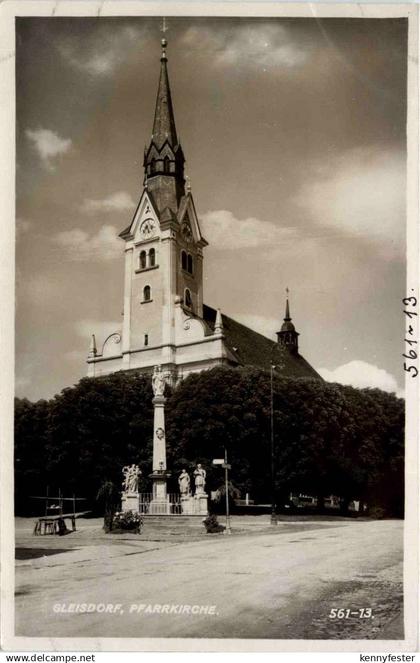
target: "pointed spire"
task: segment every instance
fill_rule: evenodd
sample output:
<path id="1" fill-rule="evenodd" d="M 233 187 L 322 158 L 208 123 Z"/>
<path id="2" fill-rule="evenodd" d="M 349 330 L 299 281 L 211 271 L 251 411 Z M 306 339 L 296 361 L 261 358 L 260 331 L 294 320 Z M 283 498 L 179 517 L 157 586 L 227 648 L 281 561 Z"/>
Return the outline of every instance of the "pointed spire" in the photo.
<path id="1" fill-rule="evenodd" d="M 291 321 L 290 313 L 289 308 L 289 300 L 287 297 L 286 302 L 286 309 L 285 314 L 284 321 Z"/>
<path id="2" fill-rule="evenodd" d="M 178 143 L 175 125 L 174 115 L 167 68 L 167 57 L 166 52 L 167 40 L 162 38 L 161 43 L 162 47 L 160 76 L 155 111 L 153 127 L 152 139 L 159 150 L 167 139 L 173 149 Z"/>
<path id="3" fill-rule="evenodd" d="M 214 332 L 215 334 L 219 334 L 223 333 L 223 322 L 222 317 L 221 310 L 219 307 L 217 310 L 215 322 Z"/>
<path id="4" fill-rule="evenodd" d="M 143 162 L 145 174 L 144 182 L 147 182 L 148 190 L 152 197 L 159 214 L 166 206 L 177 213 L 180 201 L 185 192 L 184 166 L 185 158 L 177 135 L 167 68 L 167 58 L 166 51 L 167 41 L 165 37 L 161 40 L 162 47 L 160 73 L 153 125 L 153 132 L 149 146 L 145 153 Z M 161 30 L 165 32 L 167 28 L 165 22 Z"/>

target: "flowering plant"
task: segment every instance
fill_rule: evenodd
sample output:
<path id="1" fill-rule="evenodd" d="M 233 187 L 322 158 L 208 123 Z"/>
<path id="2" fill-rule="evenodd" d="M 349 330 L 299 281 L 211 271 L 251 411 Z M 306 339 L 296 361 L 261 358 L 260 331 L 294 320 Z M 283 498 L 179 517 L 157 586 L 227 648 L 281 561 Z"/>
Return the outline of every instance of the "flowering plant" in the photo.
<path id="1" fill-rule="evenodd" d="M 128 511 L 115 513 L 113 520 L 113 529 L 118 529 L 130 531 L 140 532 L 144 521 L 141 515 L 134 511 L 130 510 Z"/>

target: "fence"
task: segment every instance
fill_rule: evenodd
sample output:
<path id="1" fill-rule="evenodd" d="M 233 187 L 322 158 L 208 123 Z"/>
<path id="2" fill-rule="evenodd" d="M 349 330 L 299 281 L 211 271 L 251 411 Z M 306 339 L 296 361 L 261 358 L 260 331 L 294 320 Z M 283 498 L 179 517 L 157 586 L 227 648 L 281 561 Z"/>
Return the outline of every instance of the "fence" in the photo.
<path id="1" fill-rule="evenodd" d="M 180 494 L 168 494 L 168 503 L 160 503 L 154 502 L 151 509 L 151 503 L 153 500 L 153 493 L 139 493 L 139 510 L 142 515 L 182 515 Z"/>

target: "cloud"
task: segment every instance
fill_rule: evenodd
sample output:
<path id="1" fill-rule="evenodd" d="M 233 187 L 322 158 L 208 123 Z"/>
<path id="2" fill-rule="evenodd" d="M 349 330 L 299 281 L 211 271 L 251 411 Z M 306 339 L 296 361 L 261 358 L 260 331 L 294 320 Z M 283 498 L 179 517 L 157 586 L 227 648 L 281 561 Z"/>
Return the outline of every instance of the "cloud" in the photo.
<path id="1" fill-rule="evenodd" d="M 294 200 L 310 217 L 316 225 L 333 227 L 340 230 L 344 235 L 360 238 L 376 246 L 382 256 L 391 259 L 405 255 L 405 228 L 406 214 L 405 207 L 406 187 L 405 158 L 403 154 L 372 147 L 364 147 L 350 150 L 336 158 L 326 158 L 319 164 L 314 163 L 309 168 L 307 179 Z"/>
<path id="2" fill-rule="evenodd" d="M 111 334 L 118 331 L 121 331 L 121 321 L 118 322 L 114 321 L 102 321 L 94 319 L 83 319 L 76 322 L 74 326 L 76 333 L 81 337 L 87 340 L 86 353 L 87 354 L 92 334 L 95 334 L 99 352 L 101 351 L 101 347 L 106 338 Z"/>
<path id="3" fill-rule="evenodd" d="M 378 388 L 388 392 L 395 393 L 402 398 L 404 392 L 399 389 L 398 384 L 394 376 L 382 369 L 372 364 L 359 360 L 353 360 L 332 370 L 321 368 L 316 369 L 319 374 L 328 382 L 336 382 L 353 386 L 359 388 Z"/>
<path id="4" fill-rule="evenodd" d="M 246 65 L 258 68 L 263 67 L 279 66 L 290 68 L 298 66 L 305 62 L 311 52 L 311 48 L 301 42 L 297 43 L 287 29 L 277 22 L 273 23 L 260 25 L 258 30 L 252 25 L 244 25 L 234 30 L 214 30 L 203 26 L 197 27 L 190 27 L 184 34 L 183 41 L 186 47 L 192 50 L 196 49 L 202 52 L 217 65 Z"/>
<path id="5" fill-rule="evenodd" d="M 138 47 L 144 34 L 144 29 L 127 25 L 120 28 L 116 27 L 111 31 L 98 27 L 93 33 L 80 36 L 75 34 L 60 41 L 57 46 L 59 52 L 65 61 L 72 67 L 95 77 L 106 77 L 113 73 L 116 68 L 127 60 L 127 52 L 134 46 Z"/>
<path id="6" fill-rule="evenodd" d="M 209 212 L 201 216 L 200 221 L 204 235 L 212 247 L 222 250 L 232 250 L 262 247 L 272 247 L 278 243 L 295 241 L 298 237 L 299 233 L 297 229 L 289 227 L 280 227 L 270 222 L 263 221 L 253 217 L 238 220 L 229 210 L 218 210 Z"/>
<path id="7" fill-rule="evenodd" d="M 128 192 L 120 191 L 122 192 L 117 192 L 103 199 L 85 199 L 80 207 L 80 208 L 83 213 L 92 214 L 98 212 L 114 212 L 131 210 L 135 207 L 135 203 Z"/>
<path id="8" fill-rule="evenodd" d="M 118 233 L 117 229 L 111 225 L 105 225 L 95 234 L 89 235 L 86 231 L 77 228 L 72 230 L 59 232 L 52 239 L 53 242 L 64 250 L 68 258 L 73 261 L 82 262 L 93 259 L 96 260 L 109 260 L 114 259 L 122 255 L 122 242 L 117 238 Z"/>
<path id="9" fill-rule="evenodd" d="M 25 132 L 26 137 L 30 140 L 34 148 L 38 154 L 44 166 L 49 169 L 54 169 L 53 159 L 68 152 L 72 148 L 72 143 L 71 139 L 62 138 L 56 133 L 48 129 L 40 128 L 36 130 L 27 129 Z"/>

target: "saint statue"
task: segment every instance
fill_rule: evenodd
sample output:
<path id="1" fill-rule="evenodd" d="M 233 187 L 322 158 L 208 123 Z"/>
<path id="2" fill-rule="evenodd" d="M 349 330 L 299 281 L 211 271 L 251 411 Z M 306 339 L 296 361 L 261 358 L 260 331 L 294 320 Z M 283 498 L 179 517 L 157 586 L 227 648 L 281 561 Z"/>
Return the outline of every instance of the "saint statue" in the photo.
<path id="1" fill-rule="evenodd" d="M 165 384 L 166 384 L 165 377 L 163 373 L 160 365 L 154 367 L 154 372 L 152 378 L 152 387 L 154 396 L 164 396 Z"/>
<path id="2" fill-rule="evenodd" d="M 201 464 L 197 464 L 197 466 L 194 472 L 195 481 L 196 493 L 204 493 L 205 484 L 206 476 L 206 471 L 202 468 Z"/>
<path id="3" fill-rule="evenodd" d="M 185 469 L 181 469 L 183 470 L 179 476 L 178 481 L 180 492 L 182 496 L 188 496 L 190 493 L 190 478 L 188 474 Z"/>
<path id="4" fill-rule="evenodd" d="M 122 471 L 124 476 L 123 486 L 124 492 L 137 493 L 138 491 L 139 478 L 141 474 L 141 472 L 138 466 L 134 464 L 130 466 L 124 466 Z"/>

